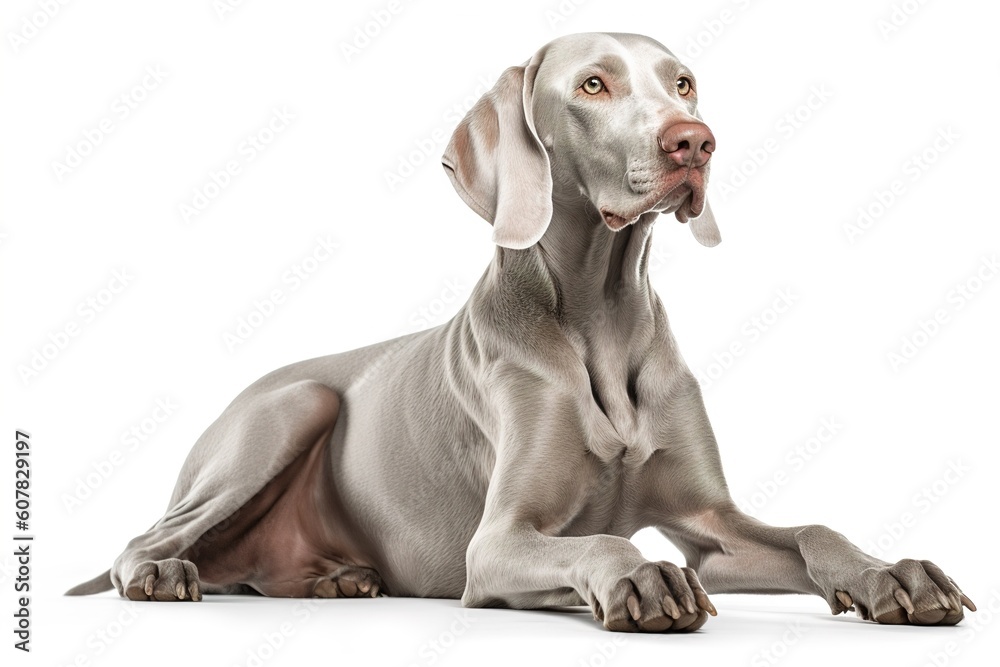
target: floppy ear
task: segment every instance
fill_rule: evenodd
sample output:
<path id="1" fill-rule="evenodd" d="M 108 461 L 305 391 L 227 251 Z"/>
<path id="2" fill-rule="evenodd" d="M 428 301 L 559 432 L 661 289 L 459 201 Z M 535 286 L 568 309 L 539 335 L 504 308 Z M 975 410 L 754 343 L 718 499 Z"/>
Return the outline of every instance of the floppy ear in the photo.
<path id="1" fill-rule="evenodd" d="M 717 245 L 721 242 L 721 235 L 716 223 L 714 215 L 708 201 L 706 200 L 701 214 L 697 217 L 690 219 L 688 223 L 695 238 L 703 245 L 709 247 L 713 247 Z"/>
<path id="2" fill-rule="evenodd" d="M 442 158 L 442 162 L 457 192 L 470 207 L 494 226 L 493 242 L 505 248 L 520 249 L 530 247 L 541 238 L 549 224 L 552 214 L 552 181 L 548 156 L 535 131 L 531 111 L 532 95 L 537 64 L 533 61 L 525 67 L 511 67 L 504 72 L 492 89 L 485 94 L 466 115 L 455 130 Z"/>

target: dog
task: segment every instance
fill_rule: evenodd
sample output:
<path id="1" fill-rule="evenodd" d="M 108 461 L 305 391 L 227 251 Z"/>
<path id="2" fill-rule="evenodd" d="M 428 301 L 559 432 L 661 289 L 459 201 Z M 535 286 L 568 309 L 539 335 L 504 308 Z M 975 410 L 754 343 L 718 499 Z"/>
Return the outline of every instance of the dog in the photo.
<path id="1" fill-rule="evenodd" d="M 183 466 L 167 512 L 151 529 L 131 541 L 109 571 L 67 593 L 88 594 L 110 589 L 131 600 L 200 600 L 205 593 L 256 592 L 267 596 L 374 597 L 381 595 L 459 598 L 468 607 L 500 606 L 525 609 L 586 604 L 607 630 L 692 632 L 717 613 L 707 593 L 802 593 L 823 596 L 834 614 L 854 609 L 861 618 L 885 624 L 954 625 L 975 605 L 941 569 L 927 560 L 881 561 L 825 526 L 771 527 L 740 512 L 729 493 L 698 383 L 683 361 L 647 272 L 654 221 L 671 212 L 707 247 L 721 241 L 705 192 L 716 139 L 697 111 L 698 87 L 693 73 L 662 45 L 642 35 L 590 33 L 560 37 L 538 50 L 524 66 L 508 68 L 456 127 L 441 162 L 463 201 L 491 224 L 496 254 L 464 307 L 442 326 L 349 352 L 303 361 L 269 373 L 241 393 L 197 441 Z M 628 537 L 652 525 L 679 547 L 687 566 L 645 560 Z"/>

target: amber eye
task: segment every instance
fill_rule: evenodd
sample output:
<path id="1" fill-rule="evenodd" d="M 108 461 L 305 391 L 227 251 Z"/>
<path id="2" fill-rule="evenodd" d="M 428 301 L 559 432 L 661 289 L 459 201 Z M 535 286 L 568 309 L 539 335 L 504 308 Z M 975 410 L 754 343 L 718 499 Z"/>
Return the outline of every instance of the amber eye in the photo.
<path id="1" fill-rule="evenodd" d="M 591 77 L 584 82 L 581 86 L 585 92 L 591 95 L 595 95 L 605 90 L 605 86 L 602 80 L 597 77 Z"/>
<path id="2" fill-rule="evenodd" d="M 692 88 L 692 84 L 691 79 L 685 76 L 681 76 L 676 82 L 678 92 L 682 96 L 686 96 L 691 92 Z"/>

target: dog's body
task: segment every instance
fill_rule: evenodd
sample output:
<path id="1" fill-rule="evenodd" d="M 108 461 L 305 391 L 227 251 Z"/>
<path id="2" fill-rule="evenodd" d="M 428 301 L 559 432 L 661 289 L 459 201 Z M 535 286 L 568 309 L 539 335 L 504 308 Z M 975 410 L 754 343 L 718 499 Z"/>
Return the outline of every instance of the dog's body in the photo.
<path id="1" fill-rule="evenodd" d="M 199 599 L 202 592 L 240 592 L 248 587 L 267 595 L 327 597 L 373 595 L 459 597 L 469 606 L 503 605 L 522 608 L 588 603 L 607 628 L 619 630 L 694 630 L 715 612 L 705 592 L 796 592 L 822 595 L 836 614 L 855 605 L 862 617 L 888 623 L 955 624 L 971 603 L 940 569 L 925 560 L 888 564 L 866 555 L 837 533 L 821 526 L 774 529 L 739 513 L 730 497 L 697 383 L 681 358 L 647 274 L 652 227 L 659 212 L 674 212 L 706 246 L 719 240 L 704 194 L 714 137 L 697 115 L 692 74 L 658 43 L 637 36 L 588 34 L 561 38 L 541 49 L 524 68 L 511 68 L 460 124 L 445 154 L 444 163 L 463 200 L 494 224 L 495 258 L 458 315 L 440 327 L 362 349 L 294 364 L 267 375 L 242 393 L 198 441 L 184 465 L 167 514 L 151 529 L 131 542 L 110 571 L 70 592 L 87 594 L 113 586 L 130 599 Z M 646 562 L 627 538 L 646 526 L 655 526 L 681 548 L 690 567 Z"/>

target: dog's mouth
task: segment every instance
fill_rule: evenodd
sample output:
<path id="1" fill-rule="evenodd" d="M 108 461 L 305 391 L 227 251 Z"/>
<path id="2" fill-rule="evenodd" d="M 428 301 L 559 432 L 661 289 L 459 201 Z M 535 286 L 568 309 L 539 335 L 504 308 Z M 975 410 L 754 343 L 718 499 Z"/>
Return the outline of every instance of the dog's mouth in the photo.
<path id="1" fill-rule="evenodd" d="M 698 188 L 690 187 L 681 202 L 673 209 L 676 219 L 682 223 L 687 223 L 690 219 L 698 217 L 704 210 L 706 198 L 704 187 Z"/>
<path id="2" fill-rule="evenodd" d="M 626 226 L 635 222 L 639 216 L 632 218 L 627 218 L 612 212 L 606 209 L 601 209 L 601 215 L 606 225 L 613 231 L 618 231 Z"/>
<path id="3" fill-rule="evenodd" d="M 610 207 L 600 206 L 599 210 L 605 224 L 613 231 L 619 231 L 625 227 L 634 223 L 643 215 L 654 211 L 658 213 L 674 212 L 677 219 L 683 223 L 700 215 L 704 209 L 706 198 L 706 178 L 702 169 L 684 169 L 669 173 L 665 176 L 661 187 L 652 192 L 638 203 L 623 210 L 614 210 Z"/>

